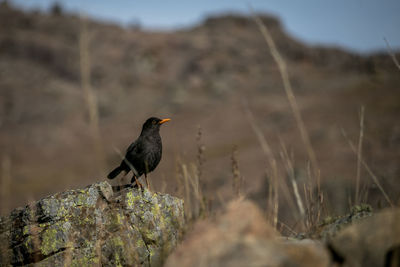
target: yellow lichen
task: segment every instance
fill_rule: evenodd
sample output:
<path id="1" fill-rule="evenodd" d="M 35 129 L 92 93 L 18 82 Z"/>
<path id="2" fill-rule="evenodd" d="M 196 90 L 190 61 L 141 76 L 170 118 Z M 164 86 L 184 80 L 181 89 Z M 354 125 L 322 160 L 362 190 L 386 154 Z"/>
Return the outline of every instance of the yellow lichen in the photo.
<path id="1" fill-rule="evenodd" d="M 32 237 L 30 236 L 28 236 L 25 241 L 24 244 L 25 247 L 29 253 L 32 253 L 32 243 L 33 245 L 32 241 Z"/>
<path id="2" fill-rule="evenodd" d="M 145 245 L 145 244 L 142 238 L 138 238 L 136 242 L 136 247 L 139 248 L 146 246 Z"/>
<path id="3" fill-rule="evenodd" d="M 57 250 L 57 230 L 55 229 L 49 229 L 45 230 L 42 236 L 42 242 L 40 247 L 42 254 L 47 255 Z"/>
<path id="4" fill-rule="evenodd" d="M 138 195 L 135 196 L 132 191 L 131 191 L 126 194 L 126 198 L 127 208 L 133 208 L 138 201 L 140 200 L 140 196 Z"/>
<path id="5" fill-rule="evenodd" d="M 27 225 L 23 227 L 23 235 L 28 235 L 30 232 L 30 226 Z"/>

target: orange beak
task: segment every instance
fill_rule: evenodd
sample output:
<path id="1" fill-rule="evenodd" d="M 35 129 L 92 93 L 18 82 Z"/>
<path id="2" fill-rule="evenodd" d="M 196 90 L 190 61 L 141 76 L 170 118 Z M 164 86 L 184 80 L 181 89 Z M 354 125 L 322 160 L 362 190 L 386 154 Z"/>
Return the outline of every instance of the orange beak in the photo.
<path id="1" fill-rule="evenodd" d="M 162 119 L 159 123 L 160 124 L 162 124 L 171 120 L 172 119 L 167 118 L 166 119 Z"/>

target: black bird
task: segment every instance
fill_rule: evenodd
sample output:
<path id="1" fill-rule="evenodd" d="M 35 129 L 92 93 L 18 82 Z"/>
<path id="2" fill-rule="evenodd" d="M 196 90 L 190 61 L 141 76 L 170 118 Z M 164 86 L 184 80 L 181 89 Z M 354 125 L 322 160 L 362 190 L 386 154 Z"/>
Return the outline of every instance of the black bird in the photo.
<path id="1" fill-rule="evenodd" d="M 121 171 L 125 171 L 125 175 L 132 170 L 133 174 L 131 181 L 131 183 L 136 182 L 136 186 L 141 186 L 137 179 L 144 173 L 147 187 L 149 187 L 147 179 L 147 174 L 155 169 L 161 160 L 162 154 L 162 141 L 159 132 L 161 124 L 170 121 L 170 119 L 161 119 L 154 117 L 150 117 L 143 125 L 140 136 L 127 149 L 125 157 L 119 166 L 109 173 L 107 177 L 111 179 L 115 178 Z"/>

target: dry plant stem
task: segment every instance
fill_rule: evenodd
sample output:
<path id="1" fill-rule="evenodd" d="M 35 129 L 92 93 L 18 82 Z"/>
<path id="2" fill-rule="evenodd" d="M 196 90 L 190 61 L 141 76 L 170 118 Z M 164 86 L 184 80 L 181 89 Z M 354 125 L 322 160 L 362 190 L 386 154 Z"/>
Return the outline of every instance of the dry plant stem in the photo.
<path id="1" fill-rule="evenodd" d="M 83 16 L 81 16 L 81 23 L 79 41 L 80 63 L 81 82 L 81 86 L 83 90 L 89 115 L 89 122 L 91 133 L 94 139 L 94 144 L 98 162 L 98 166 L 100 166 L 100 170 L 101 172 L 105 165 L 104 154 L 99 127 L 99 123 L 98 106 L 96 96 L 91 86 L 91 68 L 89 48 L 89 36 L 87 28 L 87 19 Z"/>
<path id="2" fill-rule="evenodd" d="M 373 181 L 379 189 L 383 195 L 385 199 L 389 204 L 392 207 L 394 207 L 394 205 L 390 199 L 381 185 L 378 179 L 369 167 L 367 163 L 362 159 L 360 161 L 371 177 Z M 343 135 L 346 139 L 352 151 L 357 155 L 357 151 L 356 148 L 353 143 L 348 137 L 346 133 L 342 127 L 342 133 Z"/>
<path id="3" fill-rule="evenodd" d="M 279 203 L 278 184 L 278 172 L 276 164 L 276 161 L 272 163 L 276 166 L 273 167 L 274 176 L 273 174 L 273 180 L 274 192 L 273 197 L 274 195 L 273 202 L 273 217 L 272 215 L 273 221 L 273 225 L 271 225 L 275 228 L 277 228 L 278 218 Z"/>
<path id="4" fill-rule="evenodd" d="M 271 166 L 273 164 L 271 163 L 276 161 L 271 149 L 263 134 L 261 129 L 260 129 L 256 123 L 253 115 L 251 111 L 248 106 L 247 102 L 243 101 L 243 105 L 246 117 L 252 128 L 252 129 L 256 135 L 259 142 L 263 151 L 267 158 L 267 159 Z"/>
<path id="5" fill-rule="evenodd" d="M 200 201 L 200 197 L 201 193 L 200 194 L 199 180 L 197 175 L 193 175 L 193 179 L 191 175 L 189 178 L 190 185 L 192 186 L 193 191 L 195 195 L 196 200 Z M 191 165 L 192 169 L 192 173 L 196 173 L 197 169 L 195 165 L 193 164 Z"/>
<path id="6" fill-rule="evenodd" d="M 321 215 L 322 208 L 323 202 L 323 195 L 321 191 L 320 190 L 319 177 L 317 177 L 317 194 L 314 193 L 314 187 L 311 181 L 310 180 L 308 185 L 304 184 L 304 192 L 306 208 L 305 210 L 306 212 L 306 220 L 305 222 L 307 229 L 310 229 L 317 225 L 320 219 Z M 308 177 L 311 177 L 311 168 L 310 163 L 308 163 L 307 168 L 307 173 Z"/>
<path id="7" fill-rule="evenodd" d="M 231 156 L 232 173 L 233 177 L 233 191 L 236 197 L 241 197 L 242 177 L 240 173 L 237 157 L 237 148 L 236 144 L 233 148 Z"/>
<path id="8" fill-rule="evenodd" d="M 283 153 L 282 158 L 286 164 L 286 169 L 289 176 L 290 177 L 293 189 L 299 211 L 302 218 L 303 220 L 305 217 L 305 212 L 303 202 L 300 195 L 298 190 L 298 186 L 295 178 L 294 169 L 291 161 L 287 152 L 287 150 L 282 140 L 280 140 L 281 142 L 282 149 Z"/>
<path id="9" fill-rule="evenodd" d="M 176 183 L 176 187 L 177 195 L 180 196 L 184 195 L 185 194 L 184 190 L 185 188 L 184 184 L 184 180 L 182 172 L 182 168 L 181 165 L 183 164 L 181 159 L 179 156 L 176 160 L 175 173 L 176 173 L 175 177 Z M 185 208 L 187 205 L 185 200 L 185 202 Z"/>
<path id="10" fill-rule="evenodd" d="M 184 164 L 182 164 L 182 172 L 184 180 L 185 193 L 186 197 L 185 202 L 187 203 L 188 209 L 188 218 L 191 219 L 193 218 L 192 209 L 192 203 L 190 193 L 190 180 L 186 165 Z"/>
<path id="11" fill-rule="evenodd" d="M 139 188 L 143 189 L 143 188 L 142 184 L 138 181 L 137 176 L 138 178 L 138 173 L 137 171 L 131 163 L 132 162 L 129 162 L 121 152 L 121 151 L 114 147 L 114 149 L 121 158 L 128 166 L 131 170 L 132 172 L 136 183 Z M 146 181 L 147 183 L 147 180 Z"/>
<path id="12" fill-rule="evenodd" d="M 305 231 L 305 221 L 306 217 L 305 214 L 304 205 L 301 196 L 298 191 L 297 184 L 295 178 L 293 165 L 291 160 L 287 152 L 286 146 L 281 138 L 279 138 L 282 149 L 280 153 L 281 158 L 284 165 L 287 173 L 291 181 L 294 194 L 290 194 L 289 187 L 285 180 L 281 179 L 279 185 L 284 197 L 285 197 L 289 206 L 291 210 L 298 210 L 298 215 L 302 226 Z M 297 189 L 297 194 L 296 192 Z"/>
<path id="13" fill-rule="evenodd" d="M 294 230 L 284 223 L 280 221 L 278 223 L 280 224 L 283 229 L 283 227 L 286 228 L 292 235 L 296 236 L 298 233 L 294 231 Z"/>
<path id="14" fill-rule="evenodd" d="M 256 123 L 252 113 L 248 107 L 247 102 L 243 102 L 244 111 L 248 120 L 260 143 L 261 147 L 267 158 L 268 164 L 270 169 L 272 173 L 271 175 L 267 175 L 272 185 L 270 188 L 269 197 L 269 205 L 271 213 L 269 217 L 272 218 L 272 223 L 275 228 L 277 226 L 278 208 L 279 206 L 278 201 L 279 197 L 278 192 L 278 171 L 277 167 L 276 160 L 269 145 L 264 136 L 261 130 Z"/>
<path id="15" fill-rule="evenodd" d="M 265 24 L 261 20 L 254 12 L 252 8 L 250 7 L 254 19 L 270 50 L 272 56 L 276 63 L 278 67 L 283 81 L 284 89 L 294 116 L 302 138 L 302 140 L 306 148 L 309 157 L 313 166 L 314 176 L 318 178 L 318 172 L 319 168 L 317 162 L 314 150 L 313 149 L 305 126 L 296 100 L 290 82 L 286 64 L 279 52 L 272 37 Z"/>
<path id="16" fill-rule="evenodd" d="M 362 150 L 362 146 L 364 130 L 364 106 L 361 107 L 360 116 L 360 131 L 358 143 L 357 156 L 357 166 L 356 183 L 355 202 L 355 203 L 357 206 L 360 202 L 360 176 L 361 170 Z"/>
<path id="17" fill-rule="evenodd" d="M 195 198 L 195 202 L 196 206 L 195 207 L 196 217 L 203 215 L 205 215 L 207 211 L 206 208 L 206 204 L 204 201 L 203 196 L 200 185 L 200 180 L 198 175 L 197 174 L 197 169 L 195 164 L 191 164 L 192 170 L 192 174 L 194 174 L 188 178 L 190 178 L 189 180 L 191 183 Z"/>
<path id="18" fill-rule="evenodd" d="M 200 182 L 202 175 L 203 167 L 205 160 L 204 154 L 206 147 L 202 140 L 203 135 L 201 126 L 199 124 L 196 138 L 197 148 L 197 153 L 196 157 L 197 161 L 196 164 L 191 164 L 192 170 L 192 174 L 190 181 L 195 194 L 196 212 L 196 216 L 204 215 L 208 212 L 205 201 L 203 198 L 202 190 L 201 189 Z"/>
<path id="19" fill-rule="evenodd" d="M 202 142 L 202 129 L 199 125 L 198 127 L 198 131 L 196 139 L 197 145 L 197 176 L 198 176 L 200 180 L 202 176 L 202 169 L 204 162 L 204 156 L 205 146 Z"/>
<path id="20" fill-rule="evenodd" d="M 392 59 L 394 63 L 400 71 L 400 65 L 389 43 L 386 38 L 384 38 L 385 44 L 386 42 L 388 52 Z"/>

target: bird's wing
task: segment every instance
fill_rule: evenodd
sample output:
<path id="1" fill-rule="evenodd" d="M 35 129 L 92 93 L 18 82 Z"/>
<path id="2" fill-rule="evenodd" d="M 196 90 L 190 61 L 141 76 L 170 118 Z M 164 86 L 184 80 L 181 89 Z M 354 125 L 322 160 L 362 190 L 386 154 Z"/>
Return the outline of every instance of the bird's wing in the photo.
<path id="1" fill-rule="evenodd" d="M 126 151 L 125 159 L 123 162 L 123 164 L 127 166 L 131 171 L 132 168 L 136 168 L 139 166 L 135 165 L 140 161 L 141 155 L 143 152 L 143 144 L 138 139 L 129 146 Z M 141 175 L 137 172 L 139 171 L 135 169 L 134 173 L 135 173 L 136 176 L 140 176 Z M 128 162 L 125 161 L 127 160 Z"/>
<path id="2" fill-rule="evenodd" d="M 139 142 L 139 139 L 138 139 L 129 146 L 126 152 L 127 156 L 129 154 L 141 154 L 143 150 L 142 142 Z"/>

